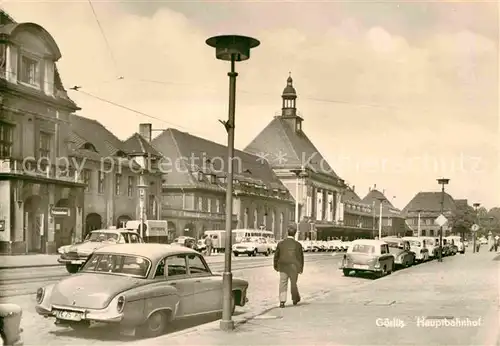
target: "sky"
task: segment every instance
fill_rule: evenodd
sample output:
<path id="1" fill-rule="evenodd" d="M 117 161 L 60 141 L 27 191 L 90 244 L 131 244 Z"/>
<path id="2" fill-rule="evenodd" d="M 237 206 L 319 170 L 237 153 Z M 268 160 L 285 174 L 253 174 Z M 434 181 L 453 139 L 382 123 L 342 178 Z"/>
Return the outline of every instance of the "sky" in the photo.
<path id="1" fill-rule="evenodd" d="M 69 91 L 69 95 L 82 109 L 79 114 L 99 121 L 123 140 L 137 131 L 139 123 L 152 123 L 154 129 L 176 128 L 220 143 L 226 143 L 226 132 L 218 120 L 227 118 L 228 102 L 228 63 L 216 59 L 214 50 L 205 44 L 206 38 L 220 34 L 239 34 L 253 36 L 261 41 L 261 45 L 253 50 L 249 60 L 237 64 L 236 131 L 236 148 L 243 149 L 281 110 L 281 94 L 290 71 L 298 94 L 297 107 L 304 120 L 303 130 L 337 173 L 363 197 L 374 184 L 390 198 L 395 206 L 402 208 L 420 191 L 440 191 L 436 179 L 442 177 L 451 179 L 445 189 L 455 198 L 465 198 L 488 207 L 500 206 L 499 168 L 498 65 L 498 11 L 496 2 L 451 2 L 353 1 L 349 2 L 217 1 L 44 1 L 4 1 L 1 6 L 18 22 L 34 22 L 40 24 L 54 37 L 63 55 L 58 66 L 65 87 L 81 86 L 81 92 Z M 153 118 L 99 100 L 95 96 L 149 115 Z"/>

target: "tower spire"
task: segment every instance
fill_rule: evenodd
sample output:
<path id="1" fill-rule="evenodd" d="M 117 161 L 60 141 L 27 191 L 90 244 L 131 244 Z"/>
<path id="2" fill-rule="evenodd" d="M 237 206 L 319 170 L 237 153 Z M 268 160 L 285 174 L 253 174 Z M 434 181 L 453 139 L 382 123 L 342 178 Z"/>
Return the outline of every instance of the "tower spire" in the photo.
<path id="1" fill-rule="evenodd" d="M 291 76 L 291 72 L 289 72 L 289 76 L 287 79 L 287 84 L 283 91 L 282 96 L 282 116 L 296 116 L 296 102 L 297 96 L 295 88 L 293 86 L 293 80 Z"/>

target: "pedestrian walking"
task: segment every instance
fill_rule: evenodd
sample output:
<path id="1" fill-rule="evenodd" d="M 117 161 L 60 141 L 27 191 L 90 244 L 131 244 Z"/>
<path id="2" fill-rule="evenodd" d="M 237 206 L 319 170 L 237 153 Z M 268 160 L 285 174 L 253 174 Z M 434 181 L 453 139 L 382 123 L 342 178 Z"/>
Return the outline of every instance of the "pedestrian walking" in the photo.
<path id="1" fill-rule="evenodd" d="M 212 250 L 213 245 L 211 237 L 207 235 L 205 238 L 206 251 L 206 255 L 209 256 L 211 256 Z"/>
<path id="2" fill-rule="evenodd" d="M 288 291 L 288 281 L 290 281 L 292 302 L 295 306 L 300 302 L 301 298 L 299 292 L 297 284 L 298 279 L 298 275 L 303 273 L 304 265 L 304 258 L 302 245 L 294 239 L 297 231 L 293 225 L 288 228 L 288 237 L 278 243 L 274 255 L 274 269 L 280 273 L 279 286 L 279 294 L 280 308 L 284 308 L 287 299 Z"/>

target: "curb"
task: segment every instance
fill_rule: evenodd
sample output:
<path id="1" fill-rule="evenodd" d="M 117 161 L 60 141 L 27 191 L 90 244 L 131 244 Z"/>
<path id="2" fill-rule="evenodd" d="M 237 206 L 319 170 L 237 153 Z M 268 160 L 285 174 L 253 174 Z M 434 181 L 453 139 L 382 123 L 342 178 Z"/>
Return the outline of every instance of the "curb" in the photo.
<path id="1" fill-rule="evenodd" d="M 0 270 L 19 269 L 39 268 L 52 267 L 60 267 L 65 265 L 63 264 L 62 264 L 56 263 L 58 264 L 45 264 L 35 265 L 37 264 L 31 265 L 20 265 L 4 266 L 0 266 Z"/>
<path id="2" fill-rule="evenodd" d="M 166 334 L 157 338 L 174 338 L 174 337 L 190 335 L 196 333 L 211 331 L 219 331 L 219 324 L 221 319 L 217 319 L 217 320 L 200 325 L 189 328 L 176 332 Z M 259 316 L 263 315 L 271 311 L 280 308 L 277 306 L 268 304 L 253 311 L 251 311 L 242 314 L 233 319 L 235 327 L 233 332 L 243 325 L 254 319 Z M 310 300 L 323 297 L 331 293 L 333 290 L 322 290 L 322 291 L 303 296 L 304 300 Z M 134 346 L 134 343 L 130 343 L 129 346 Z M 300 304 L 296 306 L 296 307 L 300 307 Z M 142 342 L 143 340 L 138 341 L 136 342 Z"/>

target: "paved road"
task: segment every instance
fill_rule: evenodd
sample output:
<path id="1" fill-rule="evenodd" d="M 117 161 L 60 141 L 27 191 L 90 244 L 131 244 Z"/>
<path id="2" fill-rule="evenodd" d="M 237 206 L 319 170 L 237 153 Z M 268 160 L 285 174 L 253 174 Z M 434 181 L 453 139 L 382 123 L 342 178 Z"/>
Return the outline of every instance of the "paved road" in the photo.
<path id="1" fill-rule="evenodd" d="M 127 343 L 133 341 L 129 338 L 117 335 L 97 326 L 83 334 L 74 332 L 70 329 L 58 327 L 53 324 L 53 320 L 43 318 L 37 315 L 34 310 L 35 303 L 33 295 L 14 296 L 0 299 L 3 302 L 7 301 L 20 305 L 23 309 L 23 315 L 22 326 L 25 331 L 24 335 L 25 345 L 94 345 L 113 346 L 121 342 Z M 234 276 L 248 280 L 250 284 L 248 294 L 250 300 L 246 307 L 238 309 L 238 313 L 243 313 L 264 308 L 277 303 L 278 283 L 277 273 L 272 269 L 272 257 L 258 257 L 256 258 L 239 258 L 234 261 Z M 306 254 L 305 274 L 300 277 L 301 290 L 304 297 L 316 294 L 323 294 L 337 285 L 345 284 L 345 281 L 337 280 L 339 260 L 340 256 L 332 256 L 332 254 Z M 214 320 L 213 319 L 196 320 L 192 323 L 176 326 L 180 330 L 200 323 L 204 323 Z M 211 268 L 215 271 L 223 270 L 223 263 L 219 260 L 211 260 Z M 20 274 L 16 269 L 15 273 L 11 273 L 11 279 L 22 274 L 26 281 L 31 272 Z M 53 269 L 47 269 L 47 274 L 54 274 Z M 37 287 L 44 284 L 41 282 L 36 282 Z M 364 280 L 358 279 L 360 283 Z"/>
<path id="2" fill-rule="evenodd" d="M 39 287 L 55 282 L 69 275 L 64 266 L 59 267 L 38 267 L 30 268 L 8 269 L 0 270 L 0 298 L 25 295 L 28 294 L 34 294 Z M 232 262 L 232 270 L 238 270 L 243 268 L 269 266 L 269 258 L 263 256 L 257 257 L 233 257 Z M 224 269 L 224 256 L 212 256 L 205 257 L 213 272 L 222 272 Z M 307 260 L 314 260 L 318 258 L 324 258 L 328 254 L 306 254 Z"/>

